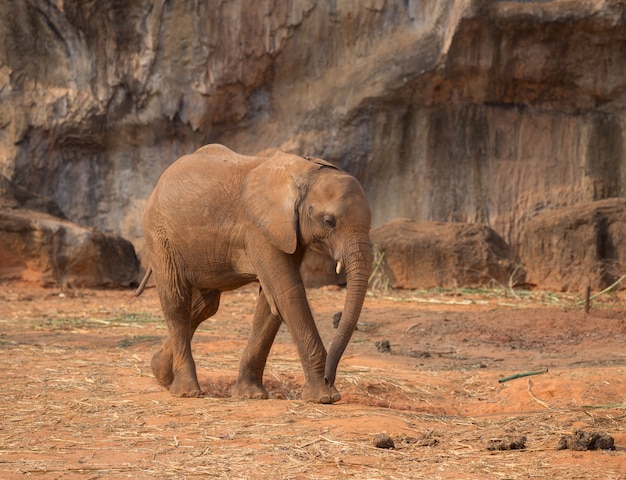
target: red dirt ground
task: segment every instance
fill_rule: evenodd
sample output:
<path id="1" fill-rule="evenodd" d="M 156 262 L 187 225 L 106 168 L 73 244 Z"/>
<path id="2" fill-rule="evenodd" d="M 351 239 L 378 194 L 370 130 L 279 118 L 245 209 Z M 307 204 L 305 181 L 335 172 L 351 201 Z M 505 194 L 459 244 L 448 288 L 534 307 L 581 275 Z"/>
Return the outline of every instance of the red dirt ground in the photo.
<path id="1" fill-rule="evenodd" d="M 339 368 L 337 385 L 344 398 L 336 405 L 304 404 L 298 399 L 303 382 L 301 367 L 287 330 L 281 329 L 269 359 L 265 380 L 273 399 L 262 401 L 244 401 L 228 398 L 250 325 L 257 290 L 252 287 L 224 295 L 220 312 L 200 326 L 193 347 L 204 398 L 176 399 L 154 381 L 148 364 L 166 332 L 154 288 L 135 299 L 130 291 L 80 290 L 69 292 L 9 284 L 0 286 L 0 350 L 2 357 L 0 412 L 0 478 L 177 478 L 450 478 L 586 478 L 626 479 L 626 296 L 605 294 L 594 300 L 590 314 L 585 314 L 576 296 L 502 291 L 387 292 L 369 295 L 357 330 Z M 324 341 L 332 336 L 333 315 L 342 309 L 344 291 L 328 287 L 310 291 L 310 301 Z M 578 430 L 605 433 L 614 437 L 616 450 L 576 451 L 555 449 L 562 436 Z M 524 450 L 491 451 L 486 447 L 495 441 L 522 438 L 526 438 Z M 374 438 L 385 432 L 395 443 L 395 449 L 375 448 Z M 504 376 L 546 368 L 549 372 L 498 383 Z M 376 342 L 388 339 L 391 353 L 378 352 Z"/>

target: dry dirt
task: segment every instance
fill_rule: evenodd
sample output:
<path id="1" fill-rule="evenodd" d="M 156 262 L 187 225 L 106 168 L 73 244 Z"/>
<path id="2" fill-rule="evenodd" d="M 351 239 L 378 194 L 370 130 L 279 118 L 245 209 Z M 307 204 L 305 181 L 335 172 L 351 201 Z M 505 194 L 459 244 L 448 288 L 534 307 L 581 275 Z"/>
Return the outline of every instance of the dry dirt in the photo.
<path id="1" fill-rule="evenodd" d="M 340 366 L 337 385 L 344 399 L 330 406 L 301 403 L 298 396 L 304 380 L 292 341 L 283 327 L 270 356 L 265 378 L 273 399 L 262 401 L 244 401 L 228 398 L 251 321 L 256 292 L 252 287 L 224 295 L 220 312 L 201 326 L 193 345 L 204 398 L 174 399 L 151 377 L 149 361 L 166 332 L 154 288 L 137 299 L 129 291 L 79 290 L 68 292 L 10 284 L 0 286 L 0 350 L 2 357 L 0 409 L 0 478 L 169 478 L 451 478 L 586 478 L 626 479 L 626 295 L 604 294 L 594 300 L 589 314 L 585 314 L 575 295 L 498 291 L 386 292 L 368 296 L 359 326 Z M 311 304 L 324 340 L 332 336 L 333 315 L 342 308 L 343 290 L 328 287 L 309 291 Z M 616 450 L 577 451 L 556 449 L 561 438 L 578 430 L 612 435 Z M 546 368 L 548 372 L 499 383 L 506 376 Z M 375 438 L 387 433 L 396 448 L 375 448 Z M 524 450 L 494 450 L 492 445 L 514 445 L 525 436 Z M 375 343 L 388 340 L 391 352 L 378 352 Z"/>

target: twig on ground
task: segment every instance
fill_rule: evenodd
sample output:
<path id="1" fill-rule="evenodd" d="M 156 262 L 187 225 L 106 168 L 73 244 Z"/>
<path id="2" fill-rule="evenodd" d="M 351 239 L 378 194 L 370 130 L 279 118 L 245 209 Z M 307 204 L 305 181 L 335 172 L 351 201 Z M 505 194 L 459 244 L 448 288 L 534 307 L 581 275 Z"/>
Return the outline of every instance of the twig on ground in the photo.
<path id="1" fill-rule="evenodd" d="M 547 368 L 539 370 L 533 371 L 532 371 L 511 375 L 500 379 L 498 383 L 503 383 L 514 379 L 521 378 L 528 376 L 536 375 L 545 373 L 549 372 Z"/>
<path id="2" fill-rule="evenodd" d="M 528 392 L 531 398 L 542 406 L 547 409 L 550 409 L 550 407 L 547 403 L 540 400 L 532 393 L 532 384 L 533 386 L 531 379 L 528 379 Z"/>
<path id="3" fill-rule="evenodd" d="M 590 296 L 588 299 L 586 298 L 576 303 L 579 305 L 587 303 L 591 300 L 592 300 L 602 295 L 611 291 L 612 290 L 625 279 L 626 279 L 626 274 L 624 274 L 617 280 L 612 284 L 599 292 L 595 294 Z"/>

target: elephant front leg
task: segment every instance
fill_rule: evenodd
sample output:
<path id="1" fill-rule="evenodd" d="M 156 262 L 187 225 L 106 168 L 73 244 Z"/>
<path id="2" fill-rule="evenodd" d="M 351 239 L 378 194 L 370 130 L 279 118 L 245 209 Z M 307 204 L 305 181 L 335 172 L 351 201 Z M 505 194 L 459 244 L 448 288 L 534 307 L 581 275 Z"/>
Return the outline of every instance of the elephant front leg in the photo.
<path id="1" fill-rule="evenodd" d="M 263 374 L 269 352 L 282 322 L 280 318 L 272 314 L 264 293 L 261 289 L 257 303 L 252 327 L 247 345 L 240 362 L 238 378 L 232 392 L 232 396 L 241 398 L 258 399 L 267 399 L 269 395 L 263 384 Z"/>
<path id="2" fill-rule="evenodd" d="M 297 270 L 295 270 L 290 283 L 287 275 L 282 276 L 292 286 L 285 289 L 284 285 L 278 285 L 273 289 L 274 301 L 283 320 L 286 324 L 298 350 L 304 372 L 306 384 L 303 389 L 302 398 L 305 402 L 329 404 L 339 401 L 341 397 L 336 388 L 327 384 L 324 378 L 327 353 L 320 337 L 307 301 L 305 290 Z M 268 279 L 267 284 L 272 285 L 272 277 L 260 277 L 263 284 L 264 278 Z"/>
<path id="3" fill-rule="evenodd" d="M 342 398 L 336 388 L 328 385 L 324 378 L 327 353 L 318 332 L 302 287 L 301 297 L 290 298 L 279 300 L 279 308 L 285 321 L 298 350 L 304 372 L 306 383 L 303 389 L 302 398 L 305 402 L 328 404 L 338 402 Z"/>
<path id="4" fill-rule="evenodd" d="M 323 372 L 321 376 L 317 374 L 313 377 L 306 374 L 306 366 L 305 371 L 306 383 L 303 389 L 302 396 L 303 401 L 314 403 L 331 404 L 341 400 L 341 396 L 335 386 L 330 387 L 323 378 Z"/>

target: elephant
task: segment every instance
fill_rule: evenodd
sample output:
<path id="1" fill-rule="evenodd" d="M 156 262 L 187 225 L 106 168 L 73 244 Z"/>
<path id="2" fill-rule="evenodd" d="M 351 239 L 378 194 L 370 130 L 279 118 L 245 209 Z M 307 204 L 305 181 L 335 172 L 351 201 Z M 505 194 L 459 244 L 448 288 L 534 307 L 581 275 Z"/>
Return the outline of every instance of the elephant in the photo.
<path id="1" fill-rule="evenodd" d="M 232 391 L 232 396 L 250 399 L 269 398 L 263 383 L 263 375 L 269 353 L 281 323 L 285 323 L 296 346 L 304 373 L 302 401 L 329 404 L 342 399 L 335 385 L 337 366 L 354 331 L 365 299 L 372 262 L 369 237 L 371 214 L 364 190 L 357 179 L 326 161 L 278 151 L 268 157 L 240 155 L 221 145 L 211 143 L 175 161 L 162 174 L 146 203 L 142 221 L 149 266 L 136 294 L 140 294 L 151 274 L 154 278 L 169 336 L 152 358 L 151 367 L 155 377 L 175 397 L 196 397 L 201 395 L 190 342 L 198 326 L 218 311 L 221 294 L 256 281 L 260 284 L 250 335 L 240 361 L 238 376 Z M 336 263 L 337 272 L 346 271 L 346 291 L 342 319 L 327 352 L 315 324 L 299 269 L 304 253 L 309 249 L 329 257 Z"/>

